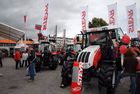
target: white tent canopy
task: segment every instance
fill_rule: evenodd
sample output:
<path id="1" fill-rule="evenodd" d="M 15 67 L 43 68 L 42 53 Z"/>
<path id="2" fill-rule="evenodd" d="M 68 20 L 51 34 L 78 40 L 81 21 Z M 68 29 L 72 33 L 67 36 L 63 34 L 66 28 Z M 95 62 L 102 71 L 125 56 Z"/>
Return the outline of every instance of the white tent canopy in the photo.
<path id="1" fill-rule="evenodd" d="M 17 41 L 21 39 L 19 38 L 23 38 L 25 33 L 22 31 L 14 28 L 10 26 L 6 25 L 2 23 L 0 23 L 0 37 L 6 38 L 7 39 L 12 40 L 17 42 Z"/>

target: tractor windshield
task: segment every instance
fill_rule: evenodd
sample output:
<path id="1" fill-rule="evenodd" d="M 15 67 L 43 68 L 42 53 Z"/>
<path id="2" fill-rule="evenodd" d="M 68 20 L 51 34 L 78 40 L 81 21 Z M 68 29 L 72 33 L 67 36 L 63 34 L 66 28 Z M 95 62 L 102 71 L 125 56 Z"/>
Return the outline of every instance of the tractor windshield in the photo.
<path id="1" fill-rule="evenodd" d="M 56 46 L 55 45 L 51 45 L 51 49 L 52 51 L 56 51 Z"/>
<path id="2" fill-rule="evenodd" d="M 122 28 L 117 28 L 113 29 L 100 31 L 88 32 L 87 35 L 87 41 L 86 39 L 87 43 L 87 47 L 89 45 L 94 45 L 107 44 L 107 43 L 110 44 L 111 43 L 111 39 L 116 39 L 117 41 L 122 39 L 122 38 L 124 34 L 121 29 Z"/>
<path id="3" fill-rule="evenodd" d="M 116 28 L 118 29 L 115 29 L 116 34 L 117 32 L 117 38 L 118 40 L 122 39 L 122 38 L 124 34 L 121 28 Z"/>
<path id="4" fill-rule="evenodd" d="M 72 43 L 71 45 L 67 45 L 66 47 L 66 51 L 69 52 L 70 51 L 74 51 L 74 45 Z"/>
<path id="5" fill-rule="evenodd" d="M 87 45 L 101 44 L 106 43 L 106 35 L 107 37 L 106 32 L 91 32 L 87 34 Z"/>
<path id="6" fill-rule="evenodd" d="M 41 47 L 41 52 L 47 52 L 45 51 L 50 52 L 51 50 L 50 45 L 48 44 L 41 44 L 40 49 Z"/>
<path id="7" fill-rule="evenodd" d="M 74 47 L 74 51 L 77 52 L 81 51 L 81 45 L 79 44 L 75 44 Z"/>

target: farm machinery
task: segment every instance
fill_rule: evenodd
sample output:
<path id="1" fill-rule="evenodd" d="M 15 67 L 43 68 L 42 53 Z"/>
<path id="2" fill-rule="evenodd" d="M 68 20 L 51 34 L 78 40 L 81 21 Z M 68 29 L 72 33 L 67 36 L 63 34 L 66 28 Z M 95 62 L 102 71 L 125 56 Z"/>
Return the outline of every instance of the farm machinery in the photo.
<path id="1" fill-rule="evenodd" d="M 104 27 L 96 28 L 92 28 L 86 31 L 83 35 L 84 44 L 83 42 L 82 44 L 83 48 L 75 58 L 75 60 L 71 60 L 67 61 L 70 63 L 65 63 L 65 68 L 62 69 L 62 81 L 60 87 L 64 87 L 71 84 L 72 80 L 73 79 L 78 79 L 74 81 L 79 81 L 80 77 L 82 80 L 82 82 L 86 82 L 91 80 L 91 78 L 96 75 L 97 79 L 98 77 L 98 87 L 100 91 L 103 87 L 107 89 L 107 94 L 113 94 L 115 89 L 115 82 L 117 75 L 118 71 L 122 69 L 121 65 L 122 61 L 123 58 L 119 49 L 121 45 L 128 45 L 125 40 L 127 40 L 127 38 L 125 39 L 124 34 L 121 28 L 115 27 L 106 26 Z M 83 70 L 81 75 L 78 74 L 80 73 L 74 74 L 72 74 L 76 71 L 73 66 L 79 63 L 82 63 L 83 67 L 82 68 Z M 77 75 L 79 77 L 74 77 Z M 76 62 L 76 64 L 73 63 Z M 78 72 L 78 69 L 77 70 Z"/>
<path id="2" fill-rule="evenodd" d="M 36 52 L 36 64 L 35 62 L 36 66 L 36 71 L 40 71 L 42 67 L 49 67 L 49 69 L 55 70 L 56 69 L 58 64 L 58 60 L 56 59 L 58 59 L 57 50 L 55 43 L 54 43 L 50 41 L 40 41 L 39 45 L 38 43 L 38 48 Z"/>

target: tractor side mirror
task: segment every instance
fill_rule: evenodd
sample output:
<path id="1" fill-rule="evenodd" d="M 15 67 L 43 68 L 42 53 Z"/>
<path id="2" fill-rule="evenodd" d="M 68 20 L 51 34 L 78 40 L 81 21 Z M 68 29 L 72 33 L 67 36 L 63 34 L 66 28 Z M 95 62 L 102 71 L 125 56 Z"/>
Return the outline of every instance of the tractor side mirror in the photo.
<path id="1" fill-rule="evenodd" d="M 79 42 L 79 36 L 76 37 L 77 42 Z"/>

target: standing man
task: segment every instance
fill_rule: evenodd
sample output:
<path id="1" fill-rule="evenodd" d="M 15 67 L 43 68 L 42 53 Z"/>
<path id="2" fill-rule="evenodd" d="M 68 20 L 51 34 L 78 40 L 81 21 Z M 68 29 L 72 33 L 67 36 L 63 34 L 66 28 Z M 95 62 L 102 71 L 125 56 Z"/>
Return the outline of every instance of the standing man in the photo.
<path id="1" fill-rule="evenodd" d="M 3 54 L 1 50 L 0 51 L 0 66 L 3 67 L 2 60 L 2 54 Z"/>
<path id="2" fill-rule="evenodd" d="M 22 60 L 22 65 L 21 65 L 23 68 L 24 64 L 25 61 L 25 67 L 27 67 L 27 62 L 28 54 L 25 50 L 25 52 L 23 52 L 22 58 L 23 62 Z"/>
<path id="3" fill-rule="evenodd" d="M 16 49 L 15 56 L 16 65 L 15 68 L 18 69 L 18 65 L 20 64 L 20 51 L 19 53 L 18 49 Z"/>

